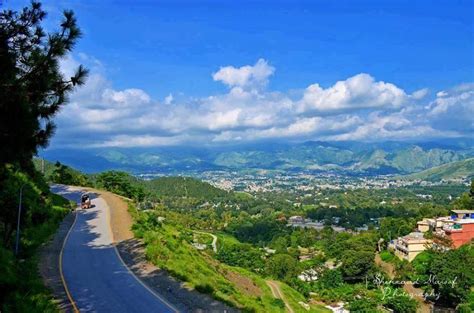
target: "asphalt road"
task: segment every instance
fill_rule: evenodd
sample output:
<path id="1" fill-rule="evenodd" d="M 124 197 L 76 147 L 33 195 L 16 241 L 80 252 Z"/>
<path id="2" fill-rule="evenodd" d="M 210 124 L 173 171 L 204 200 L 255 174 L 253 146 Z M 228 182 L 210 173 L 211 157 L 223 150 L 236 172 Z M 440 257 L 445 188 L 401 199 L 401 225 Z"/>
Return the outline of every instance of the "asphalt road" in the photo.
<path id="1" fill-rule="evenodd" d="M 91 195 L 93 208 L 85 210 L 78 210 L 76 220 L 66 240 L 62 253 L 62 273 L 71 297 L 80 312 L 176 312 L 176 310 L 159 295 L 150 290 L 138 280 L 124 264 L 120 258 L 116 249 L 113 245 L 107 204 L 102 198 Z M 72 201 L 80 202 L 81 190 L 65 186 L 56 185 L 51 187 L 52 191 Z"/>

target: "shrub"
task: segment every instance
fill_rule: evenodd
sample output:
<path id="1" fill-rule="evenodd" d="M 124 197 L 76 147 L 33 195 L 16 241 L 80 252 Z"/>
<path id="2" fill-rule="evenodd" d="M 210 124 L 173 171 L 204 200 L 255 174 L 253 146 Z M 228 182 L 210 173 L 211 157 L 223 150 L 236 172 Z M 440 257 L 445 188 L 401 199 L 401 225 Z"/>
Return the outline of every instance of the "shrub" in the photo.
<path id="1" fill-rule="evenodd" d="M 199 284 L 195 286 L 195 288 L 196 290 L 202 293 L 211 294 L 214 292 L 214 288 L 211 285 L 207 284 Z"/>

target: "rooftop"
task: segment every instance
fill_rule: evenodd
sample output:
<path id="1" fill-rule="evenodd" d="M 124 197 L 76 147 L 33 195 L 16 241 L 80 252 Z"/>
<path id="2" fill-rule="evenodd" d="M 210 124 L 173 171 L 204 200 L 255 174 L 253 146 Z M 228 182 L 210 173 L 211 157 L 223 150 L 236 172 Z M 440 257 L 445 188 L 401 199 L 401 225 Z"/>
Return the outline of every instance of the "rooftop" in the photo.
<path id="1" fill-rule="evenodd" d="M 463 219 L 459 219 L 455 220 L 455 223 L 460 224 L 473 224 L 474 222 L 474 218 L 467 218 Z"/>
<path id="2" fill-rule="evenodd" d="M 474 214 L 474 210 L 453 210 L 451 211 L 457 214 Z"/>

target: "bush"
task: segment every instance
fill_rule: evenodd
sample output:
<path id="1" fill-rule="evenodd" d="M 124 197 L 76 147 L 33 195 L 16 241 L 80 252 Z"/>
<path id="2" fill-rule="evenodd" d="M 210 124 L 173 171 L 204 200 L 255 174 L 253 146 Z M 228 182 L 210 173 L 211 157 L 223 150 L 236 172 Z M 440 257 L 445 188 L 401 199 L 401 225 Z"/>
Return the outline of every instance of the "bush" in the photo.
<path id="1" fill-rule="evenodd" d="M 40 176 L 30 176 L 18 170 L 9 172 L 3 177 L 9 184 L 0 191 L 0 201 L 3 205 L 10 202 L 17 206 L 18 188 L 24 185 L 23 204 L 23 213 L 19 259 L 13 255 L 13 246 L 11 238 L 0 244 L 0 311 L 5 312 L 56 312 L 57 308 L 53 301 L 49 292 L 44 286 L 37 270 L 38 265 L 36 256 L 37 250 L 56 230 L 61 221 L 70 208 L 68 201 L 58 196 L 49 194 L 46 185 Z M 0 229 L 8 230 L 8 219 L 0 219 Z M 8 237 L 13 237 L 11 233 Z"/>
<path id="2" fill-rule="evenodd" d="M 393 261 L 395 256 L 389 251 L 383 251 L 380 253 L 380 257 L 382 261 L 387 262 L 391 262 Z"/>
<path id="3" fill-rule="evenodd" d="M 285 304 L 283 300 L 282 299 L 278 299 L 276 298 L 271 300 L 272 304 L 273 305 L 280 308 L 284 309 L 285 308 Z"/>
<path id="4" fill-rule="evenodd" d="M 385 305 L 389 308 L 393 310 L 398 313 L 415 313 L 417 309 L 418 303 L 407 295 L 405 294 L 396 294 L 395 291 L 393 296 L 391 296 L 387 297 Z"/>
<path id="5" fill-rule="evenodd" d="M 211 294 L 214 292 L 214 288 L 211 285 L 207 284 L 199 284 L 195 286 L 195 288 L 196 290 L 202 293 Z"/>

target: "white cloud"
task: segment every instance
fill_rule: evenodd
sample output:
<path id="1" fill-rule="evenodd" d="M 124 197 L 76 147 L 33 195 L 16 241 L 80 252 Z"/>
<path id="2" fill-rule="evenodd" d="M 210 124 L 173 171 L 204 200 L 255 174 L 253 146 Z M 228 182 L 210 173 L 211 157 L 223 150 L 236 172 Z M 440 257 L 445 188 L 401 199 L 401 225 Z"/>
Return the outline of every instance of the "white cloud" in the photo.
<path id="1" fill-rule="evenodd" d="M 122 107 L 129 106 L 136 106 L 150 103 L 151 99 L 149 95 L 141 89 L 137 89 L 133 88 L 134 89 L 126 89 L 122 91 L 118 91 L 111 89 L 105 89 L 102 94 L 103 101 Z"/>
<path id="2" fill-rule="evenodd" d="M 308 111 L 316 111 L 325 112 L 332 111 L 351 110 L 365 108 L 376 108 L 380 107 L 397 108 L 401 107 L 407 100 L 407 96 L 405 92 L 393 84 L 380 81 L 376 82 L 373 77 L 365 73 L 361 73 L 343 81 L 339 81 L 331 87 L 324 89 L 318 84 L 313 84 L 306 88 L 303 98 L 298 105 L 301 112 Z"/>
<path id="3" fill-rule="evenodd" d="M 394 84 L 376 80 L 368 74 L 359 74 L 338 82 L 326 89 L 315 83 L 306 88 L 300 97 L 281 92 L 269 91 L 263 88 L 275 70 L 262 58 L 253 65 L 248 65 L 238 68 L 231 66 L 222 67 L 213 77 L 229 86 L 228 92 L 200 98 L 176 99 L 171 93 L 161 101 L 154 100 L 147 92 L 138 88 L 114 89 L 112 83 L 106 77 L 104 68 L 100 62 L 91 57 L 80 56 L 81 62 L 91 62 L 91 73 L 85 85 L 71 95 L 71 101 L 58 116 L 58 131 L 53 141 L 64 145 L 75 145 L 82 140 L 92 146 L 105 147 L 160 146 L 164 145 L 195 144 L 287 138 L 305 140 L 373 140 L 419 138 L 461 135 L 473 132 L 474 84 L 464 84 L 436 94 L 437 98 L 425 100 L 429 95 L 428 89 L 424 88 L 409 94 Z M 65 73 L 75 68 L 80 63 L 72 58 L 64 61 L 61 66 Z"/>
<path id="4" fill-rule="evenodd" d="M 169 95 L 165 97 L 164 102 L 166 105 L 170 105 L 173 102 L 174 98 L 172 94 L 170 93 Z"/>
<path id="5" fill-rule="evenodd" d="M 248 65 L 237 68 L 232 66 L 228 66 L 222 67 L 215 73 L 212 76 L 215 81 L 220 81 L 229 86 L 230 87 L 257 88 L 264 87 L 268 82 L 268 78 L 275 72 L 275 68 L 269 65 L 267 61 L 263 59 L 259 59 L 253 66 Z"/>
<path id="6" fill-rule="evenodd" d="M 161 136 L 141 135 L 137 136 L 123 135 L 114 136 L 110 139 L 98 144 L 93 145 L 93 147 L 137 147 L 166 146 L 175 145 L 183 141 L 181 137 L 165 137 Z"/>
<path id="7" fill-rule="evenodd" d="M 429 90 L 428 88 L 425 88 L 417 90 L 410 95 L 410 97 L 416 100 L 419 100 L 427 96 L 429 92 Z"/>
<path id="8" fill-rule="evenodd" d="M 427 111 L 426 117 L 427 116 L 430 123 L 439 129 L 446 130 L 451 130 L 461 132 L 470 131 L 474 131 L 474 84 L 463 84 L 453 88 L 448 92 L 445 91 L 437 93 L 437 97 L 426 107 Z"/>

